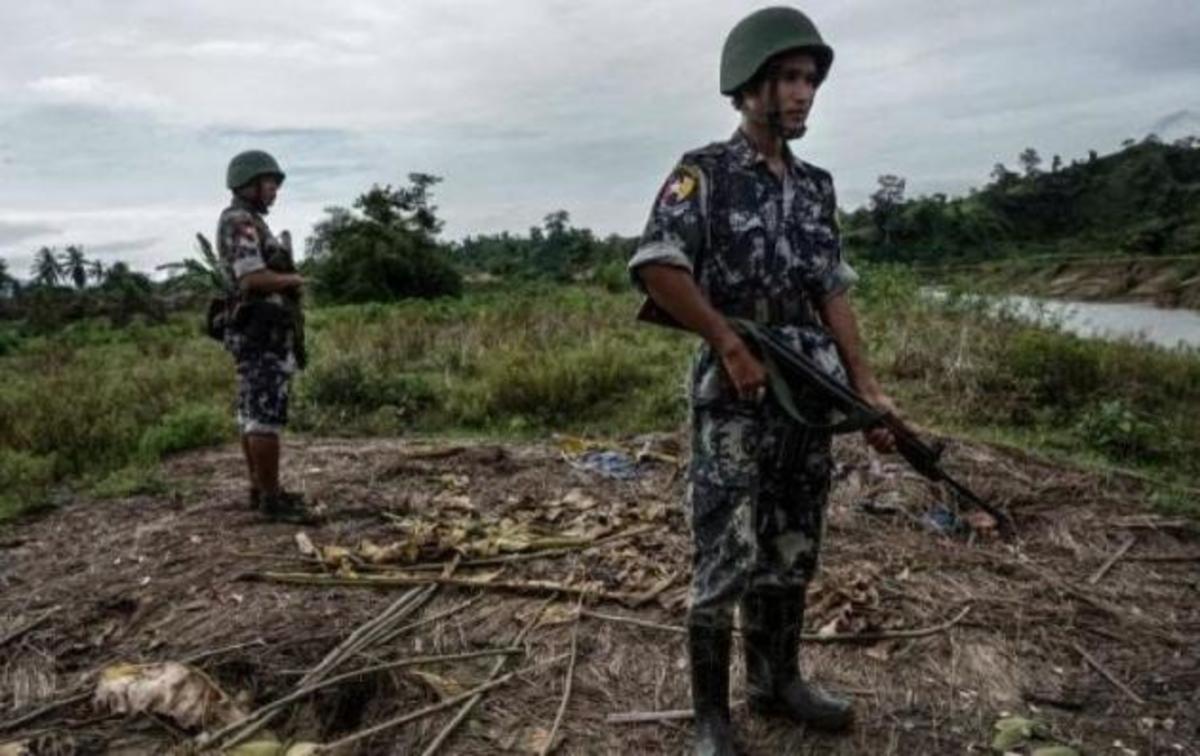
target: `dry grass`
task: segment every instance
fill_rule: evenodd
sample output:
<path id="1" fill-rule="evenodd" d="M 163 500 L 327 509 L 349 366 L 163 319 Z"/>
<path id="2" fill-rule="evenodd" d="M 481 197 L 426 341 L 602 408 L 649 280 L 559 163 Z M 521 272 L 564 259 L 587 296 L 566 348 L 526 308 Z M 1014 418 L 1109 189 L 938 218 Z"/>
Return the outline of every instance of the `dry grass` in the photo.
<path id="1" fill-rule="evenodd" d="M 861 717 L 853 733 L 842 737 L 818 736 L 734 711 L 754 753 L 953 754 L 986 750 L 993 723 L 1006 712 L 1030 713 L 1051 725 L 1057 740 L 1106 753 L 1117 739 L 1138 753 L 1197 753 L 1200 624 L 1194 563 L 1145 561 L 1200 553 L 1200 535 L 1188 524 L 1143 514 L 1143 495 L 1132 482 L 1066 469 L 981 446 L 956 446 L 951 465 L 981 492 L 1012 511 L 1023 536 L 1017 545 L 934 535 L 913 525 L 940 494 L 896 467 L 871 465 L 853 441 L 840 448 L 840 480 L 832 506 L 822 575 L 814 588 L 808 629 L 864 632 L 938 625 L 969 605 L 967 618 L 947 631 L 915 640 L 806 645 L 802 667 L 826 686 L 852 694 Z M 0 709 L 13 716 L 89 684 L 96 669 L 113 660 L 179 659 L 210 649 L 264 638 L 267 644 L 212 656 L 200 665 L 228 690 L 261 705 L 284 694 L 334 646 L 396 597 L 353 587 L 313 588 L 240 580 L 248 572 L 313 569 L 296 551 L 294 527 L 262 524 L 244 506 L 236 449 L 191 454 L 170 464 L 169 477 L 191 492 L 180 499 L 145 497 L 99 504 L 82 502 L 0 533 L 0 541 L 23 541 L 0 551 L 0 635 L 52 605 L 66 607 L 49 622 L 1 651 Z M 649 525 L 645 534 L 587 551 L 508 564 L 496 580 L 546 580 L 622 592 L 646 591 L 673 574 L 678 579 L 641 606 L 595 605 L 595 610 L 676 626 L 685 621 L 689 538 L 677 502 L 681 484 L 675 466 L 655 463 L 633 482 L 600 478 L 565 464 L 557 447 L 462 444 L 458 450 L 410 442 L 315 441 L 295 441 L 287 451 L 291 482 L 331 508 L 333 520 L 310 534 L 318 546 L 400 538 L 386 511 L 424 520 L 508 518 L 560 531 L 579 528 L 596 534 Z M 682 635 L 584 616 L 580 628 L 573 688 L 559 734 L 558 753 L 680 753 L 690 744 L 689 723 L 609 724 L 609 713 L 684 709 L 690 706 Z M 278 733 L 327 742 L 485 681 L 494 660 L 476 659 L 412 670 L 374 674 L 316 694 L 274 724 Z M 442 587 L 419 616 L 441 617 L 370 650 L 338 671 L 408 656 L 463 652 L 508 644 L 548 596 Z M 550 728 L 563 695 L 565 661 L 518 677 L 487 695 L 446 742 L 443 753 L 537 752 Z M 26 725 L 30 730 L 53 730 L 82 749 L 128 747 L 143 753 L 182 747 L 181 735 L 156 721 L 97 719 L 87 704 L 75 704 Z M 565 595 L 552 602 L 506 671 L 553 659 L 570 651 L 575 601 Z M 453 715 L 454 708 L 363 742 L 358 753 L 420 753 Z M 1079 657 L 1076 643 L 1147 702 L 1138 706 Z M 1137 544 L 1095 586 L 1086 582 L 1132 532 Z M 901 505 L 892 516 L 869 515 L 858 504 L 867 498 Z M 449 495 L 467 498 L 475 512 L 448 510 Z M 463 576 L 494 573 L 495 565 L 455 572 Z M 739 660 L 733 698 L 742 697 Z"/>

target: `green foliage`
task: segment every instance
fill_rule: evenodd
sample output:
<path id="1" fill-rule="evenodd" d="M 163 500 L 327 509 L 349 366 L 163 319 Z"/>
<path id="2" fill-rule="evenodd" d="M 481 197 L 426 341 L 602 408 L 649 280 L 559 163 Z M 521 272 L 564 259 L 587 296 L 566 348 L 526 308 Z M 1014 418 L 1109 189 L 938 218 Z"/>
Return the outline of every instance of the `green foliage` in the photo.
<path id="1" fill-rule="evenodd" d="M 1151 140 L 1138 144 L 1130 143 L 1119 153 L 1064 165 L 1057 155 L 1049 173 L 1040 170 L 1041 158 L 1031 147 L 1018 156 L 1025 174 L 1018 175 L 997 162 L 988 185 L 963 197 L 948 200 L 943 194 L 903 200 L 904 179 L 894 176 L 880 176 L 881 186 L 868 205 L 845 216 L 845 243 L 870 260 L 933 263 L 990 259 L 1003 255 L 1077 252 L 1180 255 L 1200 253 L 1200 149 L 1190 142 L 1167 145 Z"/>
<path id="2" fill-rule="evenodd" d="M 1031 328 L 1022 328 L 1007 346 L 1008 370 L 1028 388 L 1032 399 L 1039 405 L 1060 407 L 1066 409 L 1079 406 L 1096 392 L 1104 378 L 1101 369 L 1101 350 L 1095 347 L 1095 343 L 1083 339 Z"/>
<path id="3" fill-rule="evenodd" d="M 559 210 L 546 215 L 542 227 L 532 227 L 526 237 L 506 233 L 469 237 L 450 248 L 456 264 L 470 273 L 483 274 L 511 281 L 552 281 L 561 283 L 585 280 L 595 280 L 610 291 L 622 291 L 628 283 L 628 276 L 624 272 L 624 265 L 632 254 L 636 240 L 613 236 L 597 240 L 590 230 L 571 226 L 569 212 Z M 621 266 L 621 276 L 616 275 L 616 267 Z"/>
<path id="4" fill-rule="evenodd" d="M 429 204 L 429 188 L 440 179 L 423 174 L 411 174 L 409 187 L 398 189 L 376 186 L 354 202 L 361 215 L 342 208 L 329 208 L 326 220 L 317 224 L 308 245 L 309 255 L 303 268 L 309 277 L 314 296 L 323 303 L 350 303 L 383 302 L 406 298 L 431 298 L 461 295 L 462 279 L 445 258 L 434 237 L 441 225 L 435 214 L 436 208 Z"/>
<path id="5" fill-rule="evenodd" d="M 347 355 L 338 355 L 313 367 L 304 377 L 302 383 L 303 399 L 315 405 L 361 412 L 389 406 L 403 415 L 410 415 L 437 406 L 439 397 L 427 378 L 418 374 L 381 374 L 363 361 Z"/>
<path id="6" fill-rule="evenodd" d="M 1076 434 L 1082 442 L 1092 448 L 1105 453 L 1119 460 L 1126 461 L 1155 456 L 1162 431 L 1133 411 L 1125 400 L 1115 399 L 1102 402 L 1084 409 L 1076 425 Z"/>
<path id="7" fill-rule="evenodd" d="M 913 306 L 920 306 L 922 299 L 919 280 L 910 267 L 891 264 L 867 264 L 859 268 L 860 282 L 852 291 L 853 298 L 867 307 L 877 311 L 903 311 Z"/>
<path id="8" fill-rule="evenodd" d="M 146 464 L 132 464 L 105 475 L 90 488 L 89 494 L 99 499 L 115 499 L 141 495 L 146 496 L 160 495 L 168 491 L 169 487 L 157 467 Z"/>
<path id="9" fill-rule="evenodd" d="M 153 425 L 142 432 L 137 446 L 139 458 L 150 460 L 156 460 L 176 452 L 220 444 L 232 437 L 235 430 L 228 411 L 222 411 L 208 404 L 195 403 L 181 406 L 166 414 Z"/>
<path id="10" fill-rule="evenodd" d="M 480 379 L 467 390 L 458 393 L 451 408 L 460 420 L 471 424 L 488 425 L 505 418 L 531 419 L 543 424 L 567 423 L 597 411 L 606 402 L 616 402 L 647 378 L 645 367 L 637 363 L 637 354 L 611 339 L 599 339 L 588 343 L 537 355 L 522 349 L 513 349 L 494 354 L 482 368 Z"/>
<path id="11" fill-rule="evenodd" d="M 40 455 L 21 450 L 0 447 L 0 521 L 36 507 L 40 505 L 45 496 L 45 492 L 54 480 L 55 459 L 53 455 Z"/>

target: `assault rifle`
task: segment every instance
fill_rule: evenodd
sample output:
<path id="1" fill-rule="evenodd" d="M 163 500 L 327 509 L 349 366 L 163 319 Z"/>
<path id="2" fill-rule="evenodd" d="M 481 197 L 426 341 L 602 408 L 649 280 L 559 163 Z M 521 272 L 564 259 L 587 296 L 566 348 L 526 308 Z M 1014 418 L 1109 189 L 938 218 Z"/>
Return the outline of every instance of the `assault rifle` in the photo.
<path id="1" fill-rule="evenodd" d="M 282 294 L 286 305 L 287 315 L 294 339 L 293 350 L 298 365 L 302 370 L 307 364 L 305 322 L 302 304 L 302 296 L 299 290 L 288 290 Z M 293 252 L 290 232 L 285 230 L 279 236 L 278 243 L 267 250 L 269 256 L 265 261 L 268 269 L 280 273 L 298 273 Z"/>
<path id="2" fill-rule="evenodd" d="M 731 325 L 764 362 L 773 395 L 788 414 L 803 425 L 822 428 L 835 433 L 867 429 L 879 426 L 886 428 L 895 440 L 896 450 L 915 471 L 932 482 L 946 484 L 956 496 L 992 516 L 1003 539 L 1011 539 L 1015 534 L 1015 526 L 1008 514 L 980 497 L 948 473 L 941 465 L 942 446 L 927 444 L 902 420 L 893 413 L 877 410 L 851 389 L 826 373 L 808 356 L 795 349 L 769 328 L 748 320 L 731 319 Z M 842 415 L 844 419 L 832 425 L 821 425 L 806 417 L 796 403 L 797 389 Z M 637 317 L 641 320 L 676 328 L 683 327 L 648 299 Z"/>

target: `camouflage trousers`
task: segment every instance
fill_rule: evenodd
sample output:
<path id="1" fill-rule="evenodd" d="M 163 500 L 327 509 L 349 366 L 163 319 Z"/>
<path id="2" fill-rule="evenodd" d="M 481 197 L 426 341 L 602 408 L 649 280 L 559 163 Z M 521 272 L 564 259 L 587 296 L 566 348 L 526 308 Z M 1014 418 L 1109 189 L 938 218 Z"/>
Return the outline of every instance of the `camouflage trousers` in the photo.
<path id="1" fill-rule="evenodd" d="M 816 571 L 832 471 L 831 438 L 827 432 L 806 429 L 787 417 L 778 405 L 769 399 L 761 404 L 729 401 L 694 408 L 687 506 L 693 538 L 692 620 L 722 625 L 731 621 L 732 609 L 747 590 L 770 589 L 804 591 Z"/>
<path id="2" fill-rule="evenodd" d="M 281 356 L 268 352 L 258 352 L 243 349 L 236 357 L 238 381 L 237 396 L 237 420 L 240 432 L 244 434 L 278 435 L 287 423 L 290 385 L 290 380 L 296 366 L 290 355 Z"/>

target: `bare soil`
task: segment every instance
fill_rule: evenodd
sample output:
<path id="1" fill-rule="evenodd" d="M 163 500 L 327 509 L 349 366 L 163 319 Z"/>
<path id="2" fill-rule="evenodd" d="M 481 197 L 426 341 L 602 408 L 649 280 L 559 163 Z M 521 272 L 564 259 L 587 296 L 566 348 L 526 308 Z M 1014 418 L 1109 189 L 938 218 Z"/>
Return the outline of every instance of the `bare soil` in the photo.
<path id="1" fill-rule="evenodd" d="M 612 479 L 569 463 L 560 444 L 510 445 L 394 440 L 290 439 L 285 453 L 286 481 L 329 510 L 326 525 L 306 528 L 265 522 L 247 506 L 239 450 L 233 447 L 184 455 L 164 465 L 175 494 L 106 501 L 79 500 L 32 519 L 0 526 L 0 720 L 0 741 L 28 741 L 34 753 L 187 753 L 192 736 L 164 717 L 107 715 L 90 702 L 98 671 L 116 661 L 190 660 L 250 709 L 283 696 L 332 649 L 408 589 L 359 587 L 365 576 L 445 574 L 488 582 L 484 587 L 442 585 L 410 620 L 444 616 L 371 647 L 338 667 L 336 673 L 396 659 L 508 646 L 527 623 L 534 627 L 504 672 L 552 660 L 487 693 L 441 746 L 440 754 L 536 753 L 552 729 L 577 633 L 571 691 L 556 742 L 556 753 L 678 754 L 691 747 L 688 721 L 610 723 L 609 714 L 687 709 L 690 705 L 682 634 L 597 617 L 597 613 L 680 627 L 686 618 L 689 542 L 682 507 L 681 452 L 670 437 L 647 439 L 658 455 L 631 480 Z M 945 535 L 921 524 L 942 493 L 897 465 L 869 460 L 856 439 L 839 441 L 839 480 L 831 505 L 821 576 L 812 589 L 807 632 L 836 635 L 835 641 L 805 644 L 801 665 L 808 676 L 856 701 L 858 723 L 847 736 L 820 735 L 734 709 L 736 721 L 752 754 L 987 754 L 997 720 L 1015 713 L 1045 722 L 1052 740 L 1089 753 L 1200 755 L 1200 533 L 1193 523 L 1150 514 L 1138 483 L 1055 466 L 1007 451 L 957 443 L 947 453 L 951 469 L 1016 518 L 1020 539 L 1008 545 L 985 533 Z M 495 659 L 481 658 L 374 673 L 328 688 L 291 705 L 270 727 L 278 736 L 328 743 L 486 681 Z M 636 534 L 538 558 L 474 567 L 469 562 L 496 542 L 501 525 L 519 534 L 530 528 L 592 540 L 632 532 Z M 411 538 L 420 524 L 443 526 L 443 546 L 422 541 L 418 561 L 451 562 L 453 546 L 468 554 L 445 573 L 369 563 L 361 542 L 382 546 Z M 341 749 L 366 754 L 420 754 L 455 714 L 456 706 Z M 323 576 L 345 584 L 301 586 L 262 578 L 268 572 Z M 922 637 L 846 643 L 843 635 L 932 629 Z M 509 584 L 536 580 L 591 591 L 580 616 L 577 595 L 534 584 L 521 592 Z M 319 548 L 342 545 L 351 551 L 305 557 L 296 546 L 299 529 Z M 1093 583 L 1091 578 L 1132 538 L 1132 547 Z M 735 663 L 733 699 L 743 698 L 740 660 Z M 48 703 L 70 702 L 11 727 Z"/>

